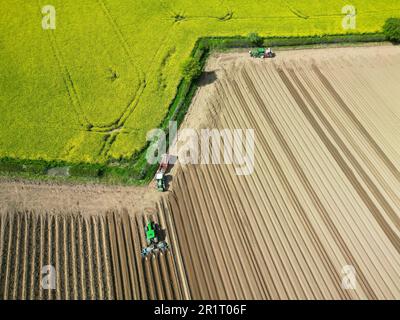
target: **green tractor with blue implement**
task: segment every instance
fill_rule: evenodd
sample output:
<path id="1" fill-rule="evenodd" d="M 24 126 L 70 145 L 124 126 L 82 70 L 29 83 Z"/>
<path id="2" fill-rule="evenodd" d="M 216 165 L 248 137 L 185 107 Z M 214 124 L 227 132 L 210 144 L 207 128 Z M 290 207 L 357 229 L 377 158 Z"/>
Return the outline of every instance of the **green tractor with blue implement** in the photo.
<path id="1" fill-rule="evenodd" d="M 145 226 L 145 233 L 147 245 L 147 247 L 142 249 L 141 253 L 142 257 L 145 257 L 155 252 L 161 251 L 165 251 L 168 249 L 168 245 L 165 240 L 161 240 L 161 231 L 160 226 L 156 223 L 152 221 L 149 220 Z"/>
<path id="2" fill-rule="evenodd" d="M 254 58 L 271 58 L 275 57 L 275 53 L 269 48 L 256 48 L 250 51 L 249 52 L 250 56 Z"/>

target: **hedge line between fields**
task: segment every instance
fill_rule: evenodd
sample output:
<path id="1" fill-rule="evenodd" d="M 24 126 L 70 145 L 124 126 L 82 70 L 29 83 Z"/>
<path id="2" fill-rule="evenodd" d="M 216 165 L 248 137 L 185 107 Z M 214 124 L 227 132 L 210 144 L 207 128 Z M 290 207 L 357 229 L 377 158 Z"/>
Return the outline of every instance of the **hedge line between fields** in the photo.
<path id="1" fill-rule="evenodd" d="M 71 164 L 66 162 L 60 161 L 31 160 L 18 159 L 5 157 L 0 159 L 0 171 L 6 172 L 13 173 L 21 172 L 28 173 L 35 175 L 42 175 L 47 174 L 48 170 L 56 168 L 69 168 L 69 176 L 93 177 L 97 177 L 101 176 L 105 168 L 105 165 L 95 164 L 89 164 L 85 163 Z"/>
<path id="2" fill-rule="evenodd" d="M 384 33 L 364 33 L 360 34 L 347 34 L 312 36 L 286 37 L 270 37 L 262 38 L 262 45 L 258 46 L 270 47 L 289 47 L 330 44 L 343 44 L 377 42 L 382 42 L 387 40 Z M 211 50 L 224 50 L 236 48 L 247 48 L 256 46 L 249 37 L 235 36 L 237 37 L 215 37 L 203 38 L 199 40 L 201 45 Z"/>
<path id="3" fill-rule="evenodd" d="M 123 159 L 116 163 L 103 164 L 77 163 L 70 163 L 63 161 L 24 160 L 6 157 L 0 159 L 0 172 L 5 172 L 13 174 L 24 173 L 39 178 L 47 175 L 48 171 L 53 168 L 69 167 L 69 177 L 85 177 L 91 179 L 95 178 L 104 182 L 114 182 L 118 183 L 141 184 L 149 182 L 153 177 L 157 169 L 157 165 L 149 165 L 146 160 L 146 154 L 149 143 L 142 150 L 131 159 Z M 289 47 L 332 44 L 344 44 L 374 42 L 381 42 L 386 41 L 386 36 L 382 33 L 365 33 L 361 34 L 329 35 L 298 37 L 270 37 L 262 38 L 263 46 L 268 47 Z M 194 47 L 191 53 L 191 57 L 195 58 L 203 68 L 210 53 L 214 51 L 222 51 L 237 48 L 245 48 L 256 47 L 249 37 L 237 36 L 232 37 L 213 37 L 199 38 Z M 170 105 L 166 116 L 160 127 L 168 136 L 168 125 L 171 120 L 177 121 L 178 125 L 182 122 L 191 103 L 193 97 L 198 87 L 198 82 L 196 78 L 191 81 L 182 79 L 178 87 L 176 96 Z"/>

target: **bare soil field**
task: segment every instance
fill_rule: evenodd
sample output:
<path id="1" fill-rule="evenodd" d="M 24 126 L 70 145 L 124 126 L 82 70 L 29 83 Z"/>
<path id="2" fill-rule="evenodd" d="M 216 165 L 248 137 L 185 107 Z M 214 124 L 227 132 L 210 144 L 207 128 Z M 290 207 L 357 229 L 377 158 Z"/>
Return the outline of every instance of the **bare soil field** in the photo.
<path id="1" fill-rule="evenodd" d="M 400 48 L 392 46 L 378 47 L 322 49 L 279 52 L 274 60 L 251 60 L 247 54 L 218 54 L 209 59 L 207 72 L 215 81 L 203 77 L 203 85 L 195 97 L 184 126 L 188 128 L 251 128 L 255 130 L 255 170 L 251 176 L 236 176 L 232 165 L 187 165 L 176 168 L 170 201 L 192 297 L 208 299 L 370 299 L 400 298 L 400 77 Z M 356 290 L 343 290 L 342 283 L 346 265 L 355 267 Z"/>
<path id="2" fill-rule="evenodd" d="M 96 186 L 53 185 L 3 181 L 0 185 L 0 197 L 2 205 L 0 216 L 0 299 L 184 299 L 189 297 L 185 277 L 176 255 L 180 256 L 179 250 L 174 241 L 173 228 L 170 212 L 159 195 L 146 188 L 131 188 Z M 141 249 L 146 246 L 144 226 L 149 219 L 159 224 L 162 230 L 166 230 L 166 240 L 170 247 L 166 252 L 160 252 L 145 258 L 140 256 Z M 56 275 L 55 290 L 46 290 L 41 287 L 43 276 L 42 268 L 47 265 L 54 266 Z"/>

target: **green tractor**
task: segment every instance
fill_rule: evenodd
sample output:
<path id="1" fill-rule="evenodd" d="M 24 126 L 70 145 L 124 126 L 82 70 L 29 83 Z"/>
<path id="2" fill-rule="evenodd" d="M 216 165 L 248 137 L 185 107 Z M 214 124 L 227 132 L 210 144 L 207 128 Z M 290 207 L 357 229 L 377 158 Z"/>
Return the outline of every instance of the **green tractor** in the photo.
<path id="1" fill-rule="evenodd" d="M 275 57 L 275 53 L 269 48 L 265 49 L 266 48 L 257 48 L 250 51 L 249 52 L 250 56 L 254 58 L 271 58 Z"/>
<path id="2" fill-rule="evenodd" d="M 146 239 L 148 245 L 158 242 L 157 235 L 157 225 L 153 222 L 149 221 L 145 227 Z"/>
<path id="3" fill-rule="evenodd" d="M 156 175 L 155 180 L 156 178 L 157 189 L 158 191 L 163 192 L 165 191 L 165 177 L 163 172 L 158 172 Z"/>
<path id="4" fill-rule="evenodd" d="M 165 175 L 169 165 L 169 156 L 168 154 L 164 154 L 162 157 L 160 164 L 155 176 L 156 184 L 157 191 L 164 192 L 166 188 L 165 179 Z"/>
<path id="5" fill-rule="evenodd" d="M 143 258 L 144 257 L 151 255 L 153 253 L 161 251 L 163 252 L 167 250 L 169 247 L 166 241 L 162 237 L 160 228 L 158 224 L 151 221 L 150 222 L 149 220 L 144 229 L 145 229 L 145 234 L 146 238 L 147 246 L 141 250 L 141 254 Z"/>

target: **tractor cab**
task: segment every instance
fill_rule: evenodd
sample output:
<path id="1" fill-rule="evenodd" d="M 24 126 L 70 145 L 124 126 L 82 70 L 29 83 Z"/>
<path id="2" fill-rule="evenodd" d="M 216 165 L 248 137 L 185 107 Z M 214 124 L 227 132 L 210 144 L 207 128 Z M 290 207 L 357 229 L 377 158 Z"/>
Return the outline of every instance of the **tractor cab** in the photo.
<path id="1" fill-rule="evenodd" d="M 157 185 L 157 190 L 161 192 L 163 192 L 165 189 L 165 180 L 164 173 L 162 172 L 158 172 L 160 173 L 157 173 L 155 178 Z"/>
<path id="2" fill-rule="evenodd" d="M 268 48 L 265 53 L 264 56 L 264 58 L 271 58 L 275 57 L 275 53 L 270 49 L 272 48 Z"/>

